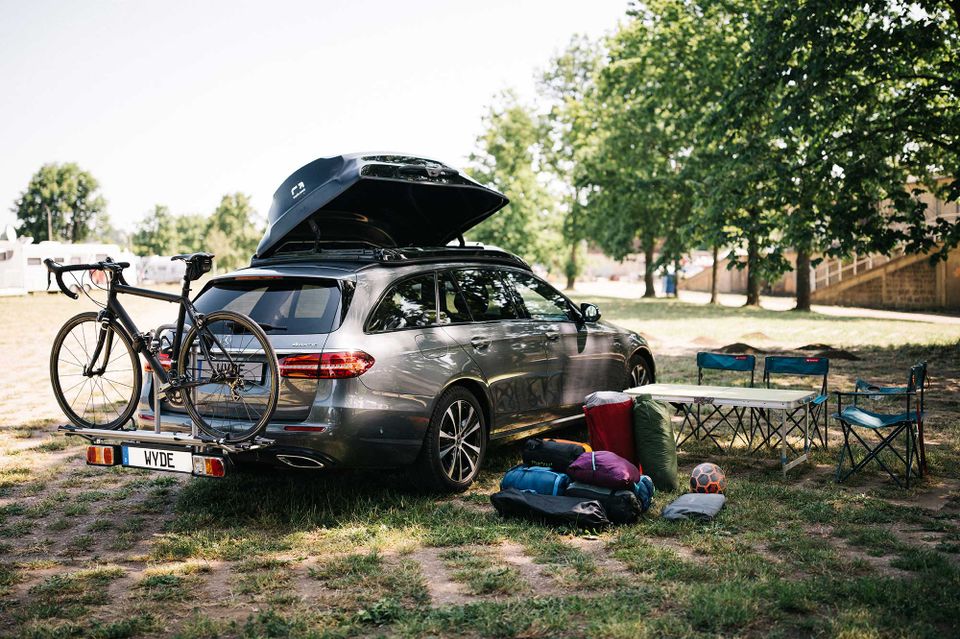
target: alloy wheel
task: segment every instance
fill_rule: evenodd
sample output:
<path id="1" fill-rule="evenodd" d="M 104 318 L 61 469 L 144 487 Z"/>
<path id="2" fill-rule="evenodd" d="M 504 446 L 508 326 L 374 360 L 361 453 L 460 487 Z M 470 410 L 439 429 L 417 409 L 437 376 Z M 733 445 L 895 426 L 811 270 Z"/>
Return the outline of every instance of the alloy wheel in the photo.
<path id="1" fill-rule="evenodd" d="M 630 377 L 631 387 L 643 386 L 650 383 L 650 375 L 646 363 L 641 360 L 632 367 L 630 373 Z"/>
<path id="2" fill-rule="evenodd" d="M 442 468 L 447 477 L 453 481 L 460 483 L 470 480 L 476 474 L 480 459 L 483 433 L 480 414 L 467 400 L 458 399 L 451 403 L 443 415 L 439 429 L 439 456 Z"/>

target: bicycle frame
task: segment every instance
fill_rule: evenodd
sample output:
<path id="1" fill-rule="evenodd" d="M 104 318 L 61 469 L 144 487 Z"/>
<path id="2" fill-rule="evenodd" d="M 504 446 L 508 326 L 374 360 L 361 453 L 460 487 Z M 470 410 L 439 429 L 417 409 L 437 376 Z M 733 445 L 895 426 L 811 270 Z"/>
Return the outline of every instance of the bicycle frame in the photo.
<path id="1" fill-rule="evenodd" d="M 101 314 L 101 331 L 89 366 L 90 372 L 106 346 L 103 361 L 105 366 L 109 360 L 112 341 L 103 320 L 115 319 L 125 328 L 132 338 L 135 350 L 145 357 L 162 384 L 161 392 L 165 392 L 172 384 L 174 380 L 151 349 L 145 336 L 139 330 L 118 299 L 118 295 L 123 294 L 180 304 L 172 346 L 170 369 L 176 371 L 185 323 L 188 317 L 192 325 L 197 326 L 199 315 L 189 299 L 190 280 L 183 278 L 180 295 L 131 286 L 122 282 L 122 278 L 111 274 L 106 308 Z M 234 364 L 233 360 L 213 333 L 207 330 L 208 334 L 227 357 L 230 364 Z M 208 361 L 215 360 L 203 340 L 198 341 Z M 176 388 L 185 388 L 203 383 L 197 381 L 186 384 L 176 384 Z"/>

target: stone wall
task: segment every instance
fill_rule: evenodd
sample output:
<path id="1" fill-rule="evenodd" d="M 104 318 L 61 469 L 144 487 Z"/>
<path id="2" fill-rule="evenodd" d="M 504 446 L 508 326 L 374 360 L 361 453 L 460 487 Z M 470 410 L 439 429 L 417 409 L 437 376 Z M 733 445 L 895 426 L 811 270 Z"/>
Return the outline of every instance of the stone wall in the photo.
<path id="1" fill-rule="evenodd" d="M 839 284 L 815 291 L 813 295 L 813 303 L 881 308 L 906 309 L 951 309 L 960 308 L 960 301 L 953 292 L 953 278 L 960 277 L 960 273 L 953 273 L 945 262 L 931 265 L 926 256 L 904 256 Z M 951 264 L 955 256 L 951 254 Z"/>

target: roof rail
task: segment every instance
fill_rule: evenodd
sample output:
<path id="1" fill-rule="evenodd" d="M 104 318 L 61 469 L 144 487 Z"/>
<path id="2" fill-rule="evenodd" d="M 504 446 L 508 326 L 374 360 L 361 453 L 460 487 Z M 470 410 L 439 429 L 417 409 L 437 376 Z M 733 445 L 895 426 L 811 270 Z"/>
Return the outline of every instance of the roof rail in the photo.
<path id="1" fill-rule="evenodd" d="M 284 263 L 304 263 L 334 261 L 339 262 L 356 262 L 368 265 L 401 266 L 417 263 L 438 263 L 458 259 L 505 264 L 530 269 L 529 265 L 521 258 L 502 249 L 476 246 L 408 247 L 392 248 L 380 247 L 358 248 L 315 248 L 312 243 L 304 243 L 305 247 L 309 244 L 310 250 L 282 252 L 266 258 L 255 258 L 251 260 L 251 266 L 260 266 Z"/>

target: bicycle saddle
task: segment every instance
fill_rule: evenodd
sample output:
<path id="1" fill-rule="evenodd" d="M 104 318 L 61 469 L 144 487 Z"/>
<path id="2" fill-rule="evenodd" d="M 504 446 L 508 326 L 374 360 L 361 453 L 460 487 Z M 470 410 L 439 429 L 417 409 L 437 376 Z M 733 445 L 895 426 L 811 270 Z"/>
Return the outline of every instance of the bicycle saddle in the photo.
<path id="1" fill-rule="evenodd" d="M 214 254 L 203 252 L 194 252 L 196 253 L 182 254 L 175 255 L 171 257 L 171 261 L 178 261 L 178 260 L 190 263 L 200 262 L 212 260 Z"/>
<path id="2" fill-rule="evenodd" d="M 199 279 L 202 275 L 208 272 L 212 269 L 213 254 L 202 252 L 195 253 L 175 255 L 171 257 L 171 261 L 183 260 L 187 265 L 185 275 L 186 279 L 191 281 Z"/>

